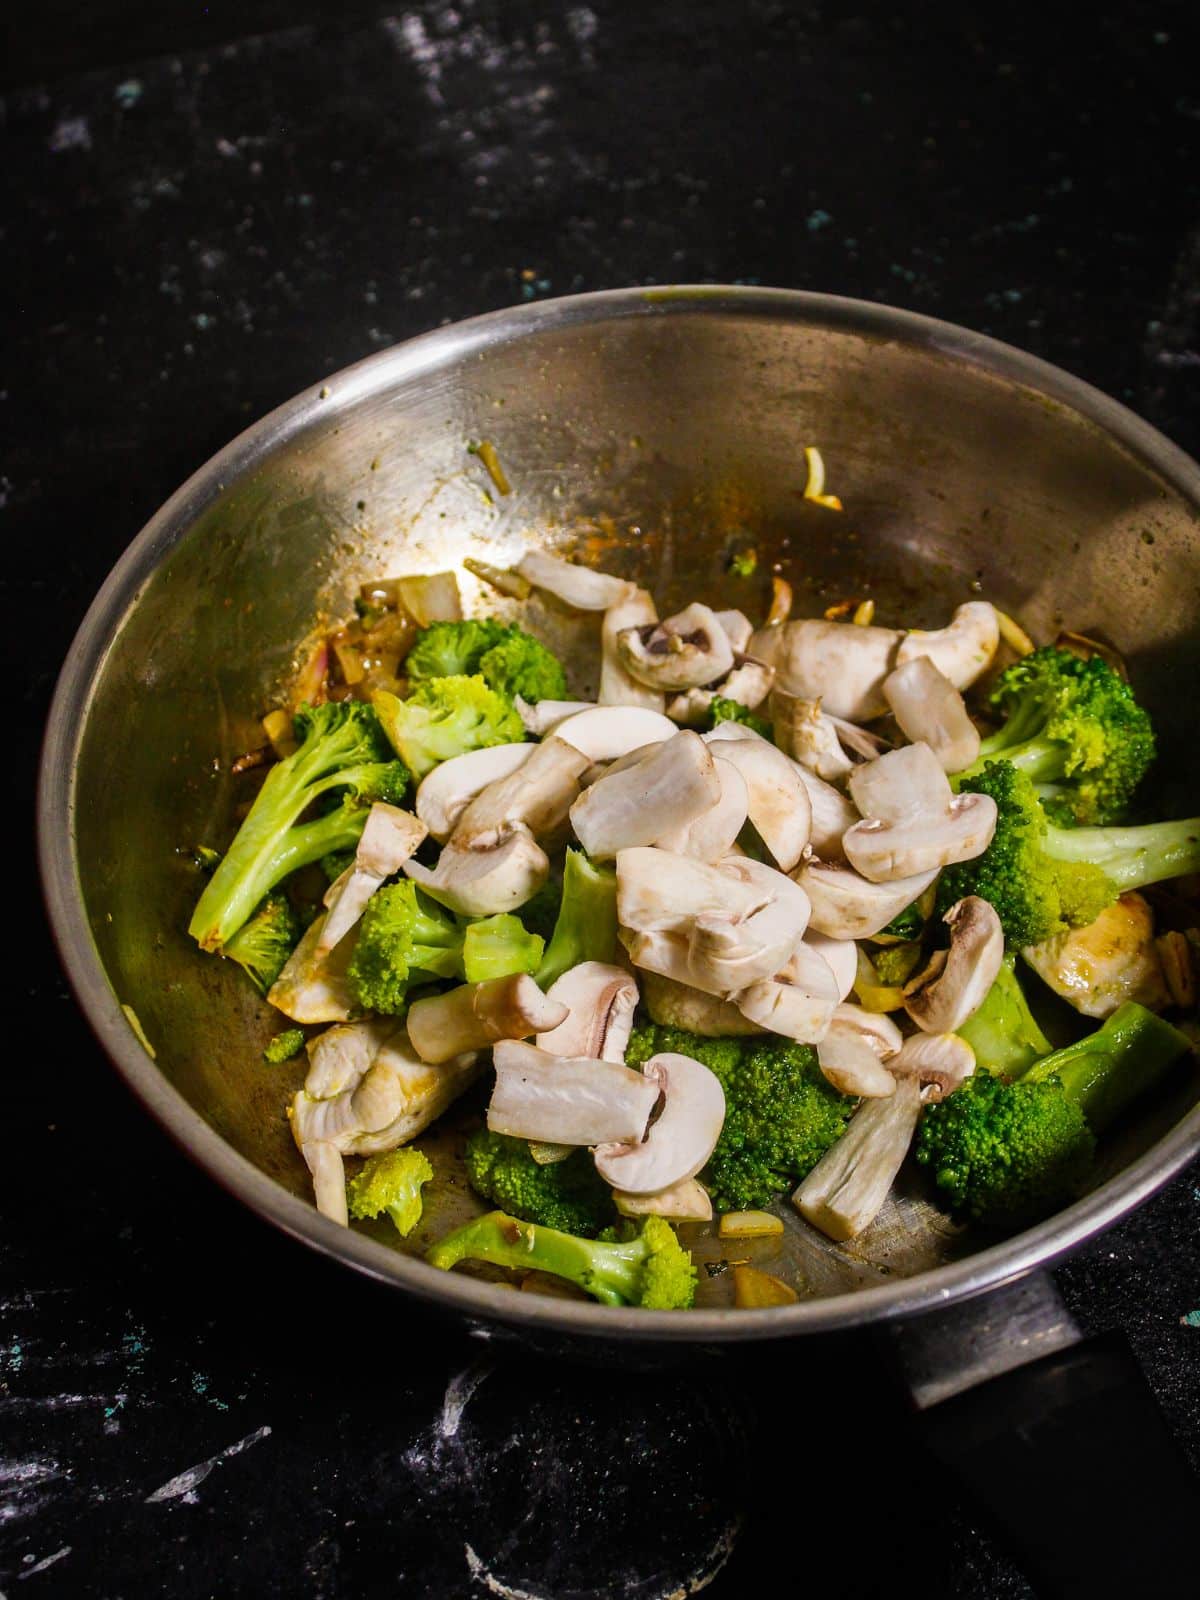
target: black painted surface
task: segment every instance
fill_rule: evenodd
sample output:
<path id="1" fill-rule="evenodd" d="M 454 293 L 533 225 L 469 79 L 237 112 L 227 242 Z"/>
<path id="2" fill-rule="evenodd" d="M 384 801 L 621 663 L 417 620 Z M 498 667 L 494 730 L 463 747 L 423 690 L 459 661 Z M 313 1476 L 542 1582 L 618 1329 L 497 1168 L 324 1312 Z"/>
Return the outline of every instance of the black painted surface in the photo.
<path id="1" fill-rule="evenodd" d="M 5 650 L 17 700 L 19 930 L 34 892 L 25 841 L 29 778 L 52 679 L 83 609 L 114 558 L 167 493 L 241 426 L 330 370 L 436 323 L 534 296 L 636 282 L 752 280 L 884 299 L 990 331 L 1090 379 L 1195 451 L 1200 444 L 1200 114 L 1184 0 L 1059 23 L 1050 7 L 1008 6 L 1000 19 L 905 17 L 884 6 L 423 4 L 386 19 L 358 4 L 330 23 L 236 41 L 239 27 L 278 27 L 283 7 L 197 8 L 174 23 L 159 7 L 43 8 L 26 30 L 26 62 L 57 75 L 4 97 L 5 360 L 0 382 Z M 901 1404 L 866 1341 L 749 1352 L 681 1374 L 579 1371 L 502 1354 L 325 1265 L 248 1219 L 186 1164 L 127 1098 L 90 1041 L 38 926 L 9 986 L 38 1031 L 6 1051 L 6 1226 L 0 1234 L 0 1589 L 6 1595 L 428 1597 L 521 1593 L 557 1600 L 684 1593 L 733 1552 L 707 1592 L 720 1600 L 819 1583 L 829 1596 L 903 1592 L 919 1582 L 929 1596 L 1024 1595 L 1027 1586 L 951 1493 L 915 1481 Z M 1194 1171 L 1058 1273 L 1069 1303 L 1089 1329 L 1124 1328 L 1193 1461 L 1200 1436 L 1200 1327 L 1181 1320 L 1200 1308 L 1200 1179 Z"/>

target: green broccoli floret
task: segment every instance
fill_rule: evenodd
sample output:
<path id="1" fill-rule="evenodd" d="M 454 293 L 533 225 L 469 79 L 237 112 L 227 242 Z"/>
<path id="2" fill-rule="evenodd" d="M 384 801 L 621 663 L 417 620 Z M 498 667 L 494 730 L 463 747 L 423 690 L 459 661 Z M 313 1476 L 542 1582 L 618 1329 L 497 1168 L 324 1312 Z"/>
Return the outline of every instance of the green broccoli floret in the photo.
<path id="1" fill-rule="evenodd" d="M 301 742 L 296 752 L 272 767 L 233 841 L 202 893 L 187 930 L 205 950 L 220 950 L 247 921 L 257 906 L 286 875 L 331 853 L 353 848 L 361 835 L 371 803 L 380 799 L 395 804 L 402 800 L 411 775 L 389 747 L 374 710 L 361 702 L 346 701 L 302 708 L 295 718 L 295 735 Z M 300 820 L 313 803 L 340 790 L 341 803 L 309 821 Z"/>
<path id="2" fill-rule="evenodd" d="M 613 962 L 616 950 L 617 917 L 616 906 L 616 877 L 612 868 L 593 863 L 581 849 L 569 848 L 566 852 L 560 905 L 552 936 L 535 976 L 539 985 L 545 990 L 563 973 L 584 961 Z"/>
<path id="3" fill-rule="evenodd" d="M 1088 926 L 1118 896 L 1116 886 L 1094 866 L 1055 861 L 1047 852 L 1049 828 L 1030 777 L 1008 761 L 991 761 L 979 775 L 962 781 L 961 790 L 990 795 L 998 805 L 997 825 L 992 842 L 980 856 L 945 869 L 938 883 L 937 910 L 939 917 L 961 898 L 975 894 L 993 904 L 1009 944 L 1022 947 L 1039 942 L 1072 926 Z"/>
<path id="4" fill-rule="evenodd" d="M 464 1225 L 427 1251 L 426 1259 L 432 1266 L 449 1269 L 463 1260 L 477 1260 L 525 1271 L 543 1271 L 570 1281 L 604 1304 L 637 1306 L 647 1309 L 686 1309 L 693 1304 L 696 1273 L 690 1254 L 682 1248 L 671 1226 L 661 1218 L 650 1216 L 632 1238 L 621 1242 L 585 1239 L 493 1211 Z"/>
<path id="5" fill-rule="evenodd" d="M 922 937 L 928 917 L 929 902 L 924 895 L 902 910 L 873 938 L 881 944 L 902 943 L 918 940 Z"/>
<path id="6" fill-rule="evenodd" d="M 453 915 L 421 893 L 413 882 L 406 880 L 382 887 L 368 901 L 347 973 L 351 993 L 363 1008 L 386 1014 L 403 1014 L 411 979 L 462 977 L 463 928 Z"/>
<path id="7" fill-rule="evenodd" d="M 1005 956 L 998 975 L 980 1007 L 956 1032 L 973 1048 L 978 1067 L 1007 1081 L 1015 1079 L 1051 1050 L 1051 1046 L 1034 1019 L 1015 971 L 1016 957 L 1011 951 Z"/>
<path id="8" fill-rule="evenodd" d="M 1045 1056 L 1011 1085 L 980 1070 L 948 1098 L 924 1111 L 915 1154 L 956 1208 L 979 1222 L 1009 1226 L 1027 1222 L 1068 1202 L 1087 1179 L 1094 1157 L 1096 1137 L 1114 1122 L 1133 1099 L 1154 1085 L 1191 1046 L 1183 1034 L 1136 1003 L 1126 1002 L 1098 1030 L 1074 1044 Z"/>
<path id="9" fill-rule="evenodd" d="M 407 1236 L 419 1222 L 422 1212 L 422 1186 L 433 1178 L 433 1169 L 425 1154 L 412 1146 L 403 1146 L 389 1152 L 368 1158 L 361 1170 L 346 1184 L 349 1215 L 358 1220 L 374 1218 L 387 1211 L 401 1236 Z"/>
<path id="10" fill-rule="evenodd" d="M 339 851 L 333 851 L 321 858 L 319 865 L 328 883 L 332 884 L 341 876 L 344 871 L 354 863 L 356 854 L 355 850 L 350 849 Z"/>
<path id="11" fill-rule="evenodd" d="M 822 1075 L 814 1049 L 776 1036 L 709 1039 L 678 1029 L 650 1024 L 634 1029 L 626 1055 L 627 1065 L 640 1067 L 656 1052 L 677 1052 L 701 1061 L 718 1077 L 725 1095 L 726 1117 L 718 1143 L 701 1177 L 718 1212 L 761 1208 L 803 1178 L 843 1133 L 856 1102 L 839 1094 Z"/>
<path id="12" fill-rule="evenodd" d="M 418 780 L 441 762 L 471 750 L 524 740 L 525 729 L 509 697 L 489 688 L 482 677 L 456 675 L 424 680 L 404 701 L 387 690 L 376 690 L 372 701 L 389 740 Z"/>
<path id="13" fill-rule="evenodd" d="M 1155 740 L 1149 717 L 1137 702 L 1127 682 L 1099 655 L 1085 660 L 1065 650 L 1047 646 L 1024 657 L 1001 673 L 990 702 L 1008 714 L 1002 730 L 982 742 L 978 760 L 958 778 L 980 774 L 989 760 L 1006 759 L 1028 775 L 1038 788 L 1049 816 L 1058 823 L 1103 824 L 1118 820 L 1155 754 Z"/>
<path id="14" fill-rule="evenodd" d="M 483 1128 L 472 1135 L 466 1144 L 465 1161 L 469 1183 L 481 1196 L 519 1218 L 576 1235 L 595 1236 L 618 1220 L 611 1190 L 598 1173 L 589 1152 L 579 1148 L 562 1161 L 540 1164 L 533 1159 L 528 1141 L 496 1133 Z"/>
<path id="15" fill-rule="evenodd" d="M 528 702 L 566 698 L 566 679 L 560 662 L 539 640 L 516 625 L 505 625 L 491 618 L 456 622 L 435 622 L 422 631 L 406 660 L 406 674 L 414 681 L 467 674 L 479 674 L 490 687 L 512 699 L 519 695 Z"/>
<path id="16" fill-rule="evenodd" d="M 741 578 L 749 578 L 756 572 L 758 564 L 758 554 L 755 548 L 751 547 L 736 552 L 731 556 L 728 563 L 730 572 Z"/>
<path id="17" fill-rule="evenodd" d="M 722 722 L 731 721 L 746 725 L 769 741 L 773 741 L 773 730 L 769 721 L 757 715 L 738 701 L 715 695 L 707 709 L 707 732 Z"/>
<path id="18" fill-rule="evenodd" d="M 226 941 L 221 954 L 242 966 L 260 993 L 265 995 L 275 981 L 303 933 L 302 921 L 285 894 L 275 893 L 267 896 L 234 936 Z"/>
<path id="19" fill-rule="evenodd" d="M 285 1030 L 274 1036 L 263 1050 L 263 1060 L 271 1064 L 281 1064 L 298 1056 L 305 1046 L 306 1037 L 303 1029 L 298 1027 Z"/>
<path id="20" fill-rule="evenodd" d="M 463 971 L 467 983 L 475 983 L 519 973 L 533 974 L 537 971 L 543 957 L 544 941 L 538 935 L 527 932 L 521 919 L 511 914 L 497 914 L 470 922 L 465 928 L 462 949 Z"/>

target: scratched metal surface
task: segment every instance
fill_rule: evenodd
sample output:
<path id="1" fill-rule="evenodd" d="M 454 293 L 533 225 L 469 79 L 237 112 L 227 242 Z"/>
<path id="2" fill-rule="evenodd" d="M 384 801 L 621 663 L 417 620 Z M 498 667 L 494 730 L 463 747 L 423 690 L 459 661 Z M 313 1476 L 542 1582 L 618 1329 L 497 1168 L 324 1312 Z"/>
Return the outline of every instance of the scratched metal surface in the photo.
<path id="1" fill-rule="evenodd" d="M 405 15 L 322 34 L 305 28 L 200 54 L 147 60 L 10 94 L 5 101 L 3 189 L 10 230 L 4 493 L 10 677 L 17 684 L 21 770 L 33 751 L 52 674 L 89 596 L 128 537 L 173 487 L 241 425 L 325 372 L 438 321 L 553 291 L 669 279 L 762 280 L 884 298 L 995 332 L 1091 378 L 1196 451 L 1197 292 L 1195 90 L 1184 71 L 1184 6 L 1170 3 L 1063 38 L 1015 9 L 991 34 L 960 18 L 935 35 L 868 7 L 831 15 L 758 5 L 736 19 L 728 8 L 414 6 Z M 43 937 L 13 985 L 32 1015 L 52 1021 L 53 1056 L 10 1062 L 9 1225 L 0 1237 L 0 1587 L 6 1595 L 412 1595 L 663 1596 L 693 1588 L 731 1554 L 709 1594 L 768 1593 L 795 1518 L 795 1482 L 741 1469 L 738 1450 L 760 1461 L 783 1396 L 805 1386 L 805 1432 L 786 1435 L 800 1462 L 814 1432 L 832 1452 L 831 1483 L 868 1427 L 890 1461 L 904 1452 L 903 1414 L 862 1343 L 772 1352 L 696 1374 L 583 1374 L 506 1357 L 469 1397 L 477 1351 L 464 1336 L 320 1266 L 215 1194 L 126 1102 L 69 1005 Z M 1196 1179 L 1186 1177 L 1058 1274 L 1072 1307 L 1090 1326 L 1124 1326 L 1187 1447 L 1200 1438 L 1197 1364 Z M 830 1594 L 869 1594 L 917 1575 L 931 1596 L 1027 1593 L 965 1508 L 889 1504 L 854 1569 L 823 1577 Z M 811 1522 L 790 1577 L 838 1508 L 808 1474 L 803 1502 Z"/>

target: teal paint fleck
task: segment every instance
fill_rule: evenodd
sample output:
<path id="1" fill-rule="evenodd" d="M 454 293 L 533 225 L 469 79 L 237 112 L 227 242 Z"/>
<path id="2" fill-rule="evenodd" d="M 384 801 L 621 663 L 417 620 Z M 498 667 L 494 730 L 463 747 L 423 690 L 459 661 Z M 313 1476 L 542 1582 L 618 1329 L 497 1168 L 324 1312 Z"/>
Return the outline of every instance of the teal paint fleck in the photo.
<path id="1" fill-rule="evenodd" d="M 1186 1314 L 1181 1320 L 1181 1324 L 1188 1327 L 1200 1328 L 1200 1309 L 1196 1309 Z"/>
<path id="2" fill-rule="evenodd" d="M 136 105 L 142 97 L 144 86 L 142 82 L 134 77 L 120 83 L 114 91 L 114 98 L 118 106 L 124 110 L 130 109 Z"/>
<path id="3" fill-rule="evenodd" d="M 810 213 L 807 219 L 806 225 L 809 232 L 814 233 L 831 224 L 833 219 L 830 213 L 818 207 Z"/>

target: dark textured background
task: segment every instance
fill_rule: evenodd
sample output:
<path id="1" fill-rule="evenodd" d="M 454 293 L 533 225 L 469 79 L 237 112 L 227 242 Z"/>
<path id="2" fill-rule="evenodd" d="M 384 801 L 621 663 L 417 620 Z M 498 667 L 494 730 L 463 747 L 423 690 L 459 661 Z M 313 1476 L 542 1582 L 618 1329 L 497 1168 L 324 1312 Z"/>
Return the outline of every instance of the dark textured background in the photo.
<path id="1" fill-rule="evenodd" d="M 986 330 L 1062 365 L 1125 401 L 1189 450 L 1200 446 L 1200 97 L 1186 0 L 1071 13 L 1017 3 L 988 18 L 871 6 L 422 3 L 403 13 L 353 2 L 319 25 L 317 5 L 47 4 L 14 17 L 3 79 L 4 358 L 0 381 L 5 648 L 18 698 L 18 906 L 35 895 L 26 844 L 29 781 L 51 682 L 85 606 L 115 557 L 168 492 L 239 428 L 328 371 L 431 325 L 533 296 L 669 280 L 764 282 L 882 299 Z M 869 1341 L 748 1352 L 683 1373 L 582 1372 L 486 1348 L 263 1230 L 195 1173 L 125 1096 L 75 1014 L 45 936 L 20 913 L 4 1099 L 6 1226 L 0 1232 L 0 1591 L 15 1596 L 514 1596 L 648 1600 L 692 1592 L 733 1552 L 707 1592 L 717 1600 L 820 1583 L 826 1595 L 1020 1596 L 1029 1590 L 952 1492 L 915 1483 L 902 1408 Z M 1200 1304 L 1200 1179 L 1194 1170 L 1057 1274 L 1073 1310 L 1088 1327 L 1126 1329 L 1193 1460 L 1200 1434 Z M 879 1504 L 856 1517 L 850 1484 L 866 1484 Z"/>

